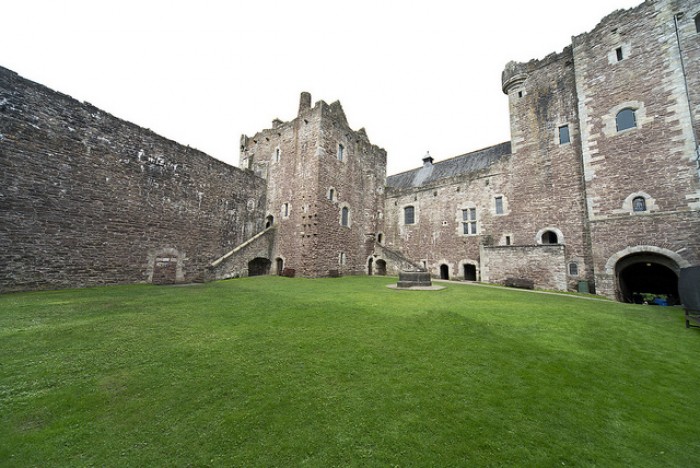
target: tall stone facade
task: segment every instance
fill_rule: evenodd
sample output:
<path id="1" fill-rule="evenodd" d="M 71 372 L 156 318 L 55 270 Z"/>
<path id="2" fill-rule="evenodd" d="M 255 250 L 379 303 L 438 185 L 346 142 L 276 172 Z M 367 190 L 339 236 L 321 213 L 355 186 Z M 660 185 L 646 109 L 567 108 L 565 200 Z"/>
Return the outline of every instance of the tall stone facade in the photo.
<path id="1" fill-rule="evenodd" d="M 273 272 L 280 272 L 285 266 L 306 277 L 363 273 L 372 254 L 376 234 L 383 215 L 384 201 L 383 194 L 386 175 L 386 151 L 370 143 L 364 129 L 352 131 L 339 102 L 328 104 L 321 100 L 312 107 L 310 93 L 302 93 L 297 117 L 289 122 L 273 121 L 272 128 L 261 131 L 252 137 L 241 136 L 240 167 L 246 167 L 267 180 L 267 224 L 277 225 L 276 245 L 273 250 Z"/>
<path id="2" fill-rule="evenodd" d="M 387 241 L 399 251 L 422 261 L 437 276 L 502 282 L 509 277 L 530 279 L 539 287 L 563 290 L 580 288 L 630 301 L 635 292 L 648 289 L 673 296 L 680 268 L 700 263 L 700 198 L 698 128 L 700 109 L 700 5 L 692 1 L 648 0 L 634 9 L 615 12 L 603 19 L 593 31 L 574 37 L 572 45 L 543 59 L 522 63 L 509 62 L 503 73 L 503 90 L 509 100 L 511 131 L 510 151 L 495 151 L 499 146 L 438 163 L 426 159 L 422 168 L 387 178 Z M 415 213 L 411 225 L 406 224 L 406 208 Z"/>
<path id="3" fill-rule="evenodd" d="M 309 93 L 302 93 L 297 116 L 289 121 L 273 120 L 271 128 L 241 138 L 239 170 L 55 92 L 0 68 L 0 291 L 127 282 L 174 282 L 283 272 L 307 277 L 396 273 L 401 269 L 425 268 L 435 277 L 503 283 L 518 279 L 544 289 L 593 291 L 622 300 L 634 300 L 641 290 L 674 296 L 680 268 L 700 264 L 700 4 L 690 0 L 647 0 L 638 7 L 610 14 L 592 31 L 572 38 L 572 45 L 540 60 L 506 64 L 501 83 L 510 109 L 511 140 L 436 163 L 428 154 L 417 169 L 386 177 L 386 152 L 370 142 L 364 129 L 352 130 L 339 103 L 312 102 Z"/>

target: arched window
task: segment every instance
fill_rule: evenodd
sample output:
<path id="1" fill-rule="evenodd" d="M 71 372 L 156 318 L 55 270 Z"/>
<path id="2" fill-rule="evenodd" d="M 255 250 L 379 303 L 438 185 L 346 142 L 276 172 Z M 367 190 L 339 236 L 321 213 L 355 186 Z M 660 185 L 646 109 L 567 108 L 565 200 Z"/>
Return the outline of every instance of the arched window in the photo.
<path id="1" fill-rule="evenodd" d="M 625 108 L 618 112 L 616 118 L 616 127 L 618 132 L 629 129 L 637 127 L 636 119 L 635 110 L 630 108 Z"/>
<path id="2" fill-rule="evenodd" d="M 578 274 L 578 264 L 574 262 L 573 262 L 569 264 L 569 274 L 572 276 L 577 276 Z"/>
<path id="3" fill-rule="evenodd" d="M 408 206 L 404 208 L 404 224 L 408 225 L 416 223 L 415 222 L 415 208 L 412 206 Z"/>
<path id="4" fill-rule="evenodd" d="M 552 231 L 545 231 L 542 235 L 542 244 L 558 244 L 558 237 L 556 233 Z"/>
<path id="5" fill-rule="evenodd" d="M 347 227 L 349 224 L 349 210 L 346 206 L 341 209 L 341 225 Z"/>
<path id="6" fill-rule="evenodd" d="M 646 205 L 646 201 L 644 197 L 639 196 L 634 198 L 632 202 L 633 206 L 633 211 L 636 212 L 643 212 L 647 210 Z"/>
<path id="7" fill-rule="evenodd" d="M 328 199 L 331 201 L 335 201 L 335 190 L 334 188 L 330 188 L 328 192 Z"/>

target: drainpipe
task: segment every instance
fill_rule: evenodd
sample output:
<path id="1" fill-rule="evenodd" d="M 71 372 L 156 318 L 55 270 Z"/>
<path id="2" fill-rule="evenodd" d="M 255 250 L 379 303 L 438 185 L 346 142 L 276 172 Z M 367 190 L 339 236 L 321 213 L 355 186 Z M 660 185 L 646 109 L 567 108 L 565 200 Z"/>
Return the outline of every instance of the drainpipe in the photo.
<path id="1" fill-rule="evenodd" d="M 676 40 L 684 83 L 687 104 L 690 118 L 695 149 L 696 165 L 699 177 L 700 177 L 700 148 L 696 134 L 694 116 L 691 104 L 685 64 L 685 61 L 683 57 L 682 48 L 680 38 L 679 27 L 678 20 L 683 17 L 684 13 L 680 12 L 674 15 L 674 21 Z"/>

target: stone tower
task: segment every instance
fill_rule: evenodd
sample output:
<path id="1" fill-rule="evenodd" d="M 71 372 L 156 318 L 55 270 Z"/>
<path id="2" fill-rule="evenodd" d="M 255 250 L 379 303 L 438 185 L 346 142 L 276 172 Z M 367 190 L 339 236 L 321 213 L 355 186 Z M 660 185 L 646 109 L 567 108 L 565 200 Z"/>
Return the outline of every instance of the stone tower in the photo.
<path id="1" fill-rule="evenodd" d="M 310 94 L 305 92 L 301 95 L 297 118 L 287 122 L 274 120 L 270 129 L 263 130 L 252 137 L 241 136 L 240 166 L 249 169 L 268 181 L 268 194 L 266 213 L 266 225 L 277 227 L 272 252 L 272 273 L 280 273 L 282 268 L 292 268 L 298 276 L 310 277 L 362 273 L 374 247 L 375 237 L 382 219 L 384 182 L 386 175 L 386 151 L 370 143 L 364 128 L 357 131 L 351 130 L 339 101 L 329 105 L 321 100 L 312 107 Z"/>

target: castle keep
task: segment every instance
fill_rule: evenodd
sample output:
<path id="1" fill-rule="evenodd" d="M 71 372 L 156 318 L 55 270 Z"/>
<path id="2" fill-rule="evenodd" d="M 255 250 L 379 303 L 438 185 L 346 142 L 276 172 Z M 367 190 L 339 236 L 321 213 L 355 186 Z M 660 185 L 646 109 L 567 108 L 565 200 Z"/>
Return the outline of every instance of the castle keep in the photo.
<path id="1" fill-rule="evenodd" d="M 434 277 L 500 283 L 526 281 L 541 289 L 592 291 L 629 302 L 640 292 L 675 295 L 679 269 L 700 263 L 700 4 L 690 0 L 648 0 L 635 8 L 610 14 L 590 32 L 576 36 L 562 52 L 525 63 L 508 63 L 501 82 L 510 109 L 510 141 L 437 162 L 427 153 L 417 169 L 386 177 L 387 152 L 371 143 L 364 129 L 352 130 L 339 103 L 313 102 L 309 93 L 302 93 L 296 117 L 288 122 L 274 120 L 270 128 L 240 139 L 240 170 L 0 68 L 0 292 L 135 282 L 175 283 L 262 274 L 282 274 L 315 277 L 356 274 L 395 274 L 402 269 L 426 268 Z"/>

